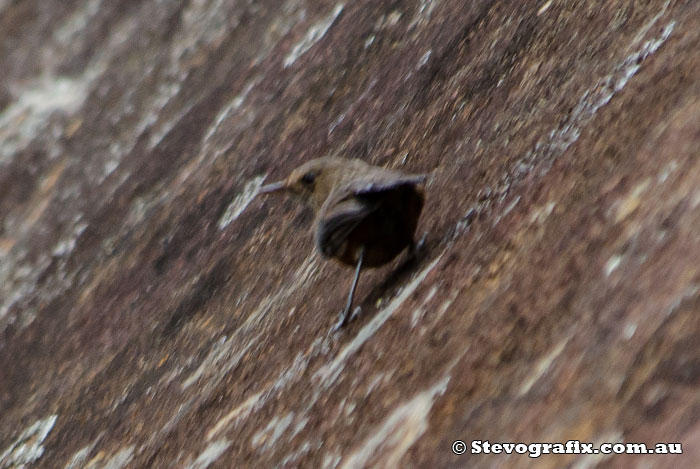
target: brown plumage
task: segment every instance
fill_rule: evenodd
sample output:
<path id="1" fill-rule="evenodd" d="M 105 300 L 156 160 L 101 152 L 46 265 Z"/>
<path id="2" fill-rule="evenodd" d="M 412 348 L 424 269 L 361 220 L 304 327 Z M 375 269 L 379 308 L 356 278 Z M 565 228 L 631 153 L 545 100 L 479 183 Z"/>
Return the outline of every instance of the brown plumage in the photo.
<path id="1" fill-rule="evenodd" d="M 346 306 L 341 314 L 340 328 L 350 321 L 352 302 L 361 267 L 377 267 L 388 263 L 407 247 L 411 250 L 415 247 L 414 235 L 423 205 L 423 193 L 417 186 L 425 180 L 425 175 L 414 175 L 370 165 L 358 159 L 324 157 L 307 162 L 296 169 L 283 181 L 263 186 L 260 191 L 264 193 L 283 191 L 298 194 L 310 204 L 315 214 L 315 236 L 317 248 L 324 257 L 335 259 L 343 264 L 355 267 L 356 271 Z"/>

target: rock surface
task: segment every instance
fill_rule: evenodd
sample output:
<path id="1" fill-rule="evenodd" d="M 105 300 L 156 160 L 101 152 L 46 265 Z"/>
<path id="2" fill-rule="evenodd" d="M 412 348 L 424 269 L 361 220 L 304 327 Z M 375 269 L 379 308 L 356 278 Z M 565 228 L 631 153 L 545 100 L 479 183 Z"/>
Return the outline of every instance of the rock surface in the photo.
<path id="1" fill-rule="evenodd" d="M 513 2 L 424 0 L 393 2 L 224 1 L 3 0 L 0 11 L 0 467 L 633 467 L 700 467 L 700 2 L 692 0 L 528 1 Z M 415 263 L 395 265 L 364 275 L 357 294 L 364 313 L 339 335 L 328 332 L 343 304 L 352 273 L 314 254 L 309 213 L 291 199 L 254 197 L 261 182 L 282 177 L 299 163 L 327 153 L 362 158 L 374 164 L 431 174 L 420 230 L 428 233 L 425 248 Z M 681 442 L 683 455 L 562 455 L 452 454 L 453 440 L 503 442 Z"/>

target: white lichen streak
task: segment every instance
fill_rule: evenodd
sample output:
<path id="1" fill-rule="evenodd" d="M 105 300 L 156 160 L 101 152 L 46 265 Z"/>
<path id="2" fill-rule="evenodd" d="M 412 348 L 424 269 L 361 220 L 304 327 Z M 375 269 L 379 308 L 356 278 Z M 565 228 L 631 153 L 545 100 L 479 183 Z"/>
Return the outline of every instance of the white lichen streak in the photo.
<path id="1" fill-rule="evenodd" d="M 88 226 L 88 224 L 80 221 L 81 215 L 76 216 L 75 224 L 72 228 L 72 231 L 55 245 L 51 255 L 58 257 L 62 257 L 66 256 L 72 252 L 78 239 Z"/>
<path id="2" fill-rule="evenodd" d="M 561 355 L 569 341 L 571 337 L 568 337 L 558 343 L 544 356 L 537 361 L 531 374 L 525 378 L 520 388 L 519 394 L 522 396 L 528 393 L 534 384 L 542 378 L 557 358 Z"/>
<path id="3" fill-rule="evenodd" d="M 217 382 L 225 376 L 227 372 L 237 365 L 250 347 L 256 343 L 258 336 L 248 340 L 246 344 L 237 351 L 235 346 L 239 344 L 237 340 L 223 338 L 215 345 L 196 371 L 189 376 L 182 384 L 183 391 L 204 376 L 209 376 L 213 374 L 218 377 Z"/>
<path id="4" fill-rule="evenodd" d="M 225 228 L 233 221 L 238 218 L 241 214 L 255 197 L 260 189 L 261 185 L 265 178 L 265 176 L 257 176 L 249 181 L 242 190 L 227 207 L 224 213 L 218 222 L 217 226 L 221 230 Z"/>
<path id="5" fill-rule="evenodd" d="M 301 378 L 308 365 L 311 358 L 317 356 L 323 348 L 327 346 L 327 339 L 319 337 L 312 344 L 309 348 L 309 353 L 303 352 L 298 353 L 290 366 L 284 369 L 275 381 L 269 386 L 249 397 L 242 403 L 218 420 L 214 426 L 207 434 L 207 439 L 210 440 L 222 431 L 229 428 L 234 427 L 243 419 L 247 417 L 250 413 L 263 407 L 271 397 L 282 391 Z M 300 418 L 300 422 L 298 426 L 306 422 L 307 418 Z"/>
<path id="6" fill-rule="evenodd" d="M 532 211 L 529 223 L 532 224 L 536 223 L 540 225 L 544 223 L 547 218 L 551 215 L 556 205 L 556 202 L 550 202 L 543 206 L 534 208 Z"/>
<path id="7" fill-rule="evenodd" d="M 297 460 L 302 456 L 308 453 L 312 450 L 312 445 L 308 442 L 304 442 L 298 449 L 290 453 L 282 459 L 281 464 L 277 467 L 297 467 L 295 466 L 291 466 L 291 463 Z M 314 447 L 317 449 L 321 447 L 323 443 L 319 443 Z"/>
<path id="8" fill-rule="evenodd" d="M 542 172 L 546 173 L 554 160 L 578 140 L 584 127 L 590 122 L 600 109 L 604 106 L 618 93 L 623 89 L 628 82 L 640 69 L 644 61 L 657 52 L 670 36 L 676 25 L 676 21 L 669 21 L 658 36 L 642 42 L 646 35 L 666 11 L 670 2 L 666 2 L 659 13 L 643 26 L 633 40 L 625 49 L 628 53 L 611 71 L 584 92 L 567 119 L 550 132 L 546 139 L 538 141 L 533 149 L 527 152 L 523 157 L 514 167 L 511 172 L 515 179 L 519 179 L 529 172 L 537 161 L 545 162 Z"/>
<path id="9" fill-rule="evenodd" d="M 267 450 L 273 448 L 280 437 L 285 433 L 287 429 L 292 423 L 294 419 L 294 412 L 290 412 L 282 417 L 273 417 L 266 427 L 255 434 L 251 440 L 251 446 L 255 449 L 262 447 L 263 450 Z"/>
<path id="10" fill-rule="evenodd" d="M 333 383 L 337 378 L 341 372 L 347 360 L 378 330 L 382 327 L 387 320 L 417 288 L 438 263 L 441 260 L 443 253 L 434 260 L 417 275 L 387 306 L 376 314 L 369 323 L 362 328 L 354 339 L 343 348 L 332 362 L 324 366 L 317 371 L 314 376 L 317 379 L 326 387 Z"/>
<path id="11" fill-rule="evenodd" d="M 600 108 L 606 105 L 612 98 L 616 94 L 623 89 L 631 77 L 635 75 L 639 70 L 643 61 L 656 52 L 659 48 L 668 38 L 674 29 L 676 22 L 671 20 L 664 28 L 659 37 L 647 40 L 638 48 L 624 58 L 609 75 L 605 76 L 583 94 L 567 121 L 559 129 L 551 132 L 553 148 L 564 151 L 577 140 L 581 133 L 582 127 L 592 119 Z M 652 26 L 648 24 L 643 28 L 645 32 Z M 658 16 L 652 20 L 652 24 L 657 20 Z"/>
<path id="12" fill-rule="evenodd" d="M 168 103 L 180 93 L 182 87 L 182 83 L 178 81 L 172 81 L 177 79 L 173 78 L 166 80 L 159 84 L 149 103 L 149 108 L 136 126 L 134 135 L 138 137 L 148 130 L 153 128 L 158 121 Z M 149 137 L 149 149 L 153 149 L 161 140 L 167 132 L 163 132 L 162 128 L 153 130 L 153 136 Z"/>
<path id="13" fill-rule="evenodd" d="M 441 303 L 439 307 L 437 307 L 434 313 L 430 315 L 430 321 L 436 324 L 444 314 L 450 307 L 460 292 L 460 290 L 453 290 L 449 295 L 447 299 Z M 469 345 L 465 346 L 468 350 Z M 425 332 L 424 328 L 421 332 Z"/>
<path id="14" fill-rule="evenodd" d="M 295 280 L 291 285 L 264 299 L 239 330 L 230 338 L 224 337 L 215 345 L 197 369 L 181 385 L 183 390 L 201 380 L 201 384 L 198 384 L 198 396 L 206 396 L 216 386 L 253 346 L 257 345 L 261 332 L 250 337 L 252 330 L 264 330 L 260 326 L 260 321 L 272 307 L 290 296 L 298 288 L 306 283 L 317 267 L 317 258 L 311 258 L 301 265 L 294 275 Z M 308 365 L 308 360 L 317 354 L 324 345 L 324 340 L 317 339 L 311 346 L 311 353 L 306 356 L 298 355 L 289 368 L 286 369 L 272 385 L 251 396 L 242 404 L 220 419 L 208 433 L 207 437 L 208 441 L 225 429 L 229 428 L 253 411 L 262 407 L 272 395 L 284 388 L 291 382 L 299 378 Z M 163 428 L 158 434 L 165 434 L 191 407 L 192 399 L 185 404 Z M 297 427 L 301 428 L 305 425 L 306 417 L 301 416 Z"/>
<path id="15" fill-rule="evenodd" d="M 344 469 L 367 467 L 372 457 L 381 449 L 378 461 L 372 460 L 374 467 L 401 467 L 400 462 L 402 458 L 413 445 L 425 432 L 428 428 L 428 418 L 436 396 L 445 394 L 450 377 L 446 376 L 427 390 L 420 393 L 407 402 L 399 406 L 380 424 L 370 434 L 349 457 L 348 456 L 340 467 Z"/>
<path id="16" fill-rule="evenodd" d="M 0 140 L 3 144 L 0 148 L 0 165 L 9 164 L 15 154 L 27 146 L 49 122 L 52 114 L 59 111 L 69 115 L 75 113 L 82 105 L 90 89 L 88 85 L 94 77 L 89 73 L 74 79 L 57 76 L 43 76 L 24 88 L 13 91 L 17 99 L 0 114 Z"/>
<path id="17" fill-rule="evenodd" d="M 608 277 L 618 268 L 621 263 L 622 259 L 622 256 L 616 254 L 609 259 L 605 266 L 604 270 L 606 277 Z"/>
<path id="18" fill-rule="evenodd" d="M 244 103 L 249 93 L 261 79 L 259 75 L 247 82 L 246 84 L 241 92 L 233 98 L 231 102 L 216 116 L 213 123 L 207 131 L 204 137 L 204 142 L 208 142 L 211 138 L 218 130 L 223 122 L 235 114 L 241 107 Z"/>
<path id="19" fill-rule="evenodd" d="M 128 465 L 133 457 L 135 447 L 132 445 L 122 449 L 115 454 L 105 463 L 93 464 L 89 464 L 87 467 L 91 469 L 99 467 L 101 469 L 120 469 Z"/>
<path id="20" fill-rule="evenodd" d="M 635 186 L 629 195 L 617 202 L 614 207 L 615 209 L 615 222 L 618 223 L 624 220 L 636 210 L 640 205 L 642 201 L 641 197 L 647 190 L 650 186 L 652 181 L 648 178 Z"/>
<path id="21" fill-rule="evenodd" d="M 439 2 L 436 0 L 421 0 L 420 4 L 414 17 L 408 27 L 409 30 L 414 28 L 418 24 L 424 25 L 428 22 L 432 14 L 435 7 Z"/>
<path id="22" fill-rule="evenodd" d="M 439 289 L 438 286 L 433 286 L 424 299 L 420 306 L 416 308 L 412 314 L 411 321 L 411 326 L 415 327 L 422 318 L 426 311 L 427 305 L 437 293 Z"/>
<path id="23" fill-rule="evenodd" d="M 207 439 L 211 439 L 223 430 L 233 423 L 235 423 L 248 416 L 253 409 L 258 405 L 265 391 L 261 391 L 251 396 L 238 406 L 219 420 L 207 434 Z"/>
<path id="24" fill-rule="evenodd" d="M 292 65 L 298 58 L 304 54 L 317 42 L 322 38 L 333 24 L 344 8 L 344 4 L 337 4 L 330 15 L 314 25 L 309 29 L 303 39 L 293 47 L 289 54 L 285 57 L 284 66 L 286 68 Z"/>
<path id="25" fill-rule="evenodd" d="M 258 111 L 255 106 L 246 106 L 241 109 L 249 93 L 260 80 L 262 76 L 256 76 L 245 83 L 242 91 L 231 100 L 218 114 L 205 133 L 200 146 L 197 156 L 184 164 L 178 172 L 177 179 L 180 185 L 184 184 L 192 174 L 200 174 L 205 171 L 203 164 L 211 165 L 221 156 L 230 151 L 230 144 L 238 138 L 244 130 L 248 128 L 254 121 Z M 225 131 L 223 133 L 225 140 L 214 138 L 222 127 Z"/>
<path id="26" fill-rule="evenodd" d="M 83 40 L 91 20 L 92 20 L 99 11 L 103 0 L 91 0 L 87 2 L 83 2 L 83 7 L 76 10 L 55 32 L 54 39 L 57 43 L 65 47 L 70 45 L 75 42 Z"/>
<path id="27" fill-rule="evenodd" d="M 40 277 L 51 264 L 51 260 L 48 255 L 42 254 L 34 263 L 23 263 L 26 251 L 22 251 L 18 253 L 12 252 L 0 261 L 0 306 L 0 320 L 4 319 L 13 307 L 32 295 L 37 291 L 37 285 Z M 0 326 L 5 325 L 0 322 Z"/>
<path id="28" fill-rule="evenodd" d="M 36 461 L 41 457 L 44 451 L 43 442 L 52 429 L 57 419 L 57 415 L 52 415 L 44 419 L 37 421 L 22 432 L 23 433 L 0 454 L 0 467 L 23 467 Z"/>
<path id="29" fill-rule="evenodd" d="M 301 287 L 310 284 L 315 273 L 318 272 L 319 262 L 319 256 L 310 256 L 295 272 L 293 276 L 293 281 L 285 288 L 281 288 L 275 293 L 268 296 L 260 302 L 258 308 L 250 314 L 243 325 L 242 330 L 249 330 L 259 325 L 261 321 L 274 306 L 283 302 Z"/>
<path id="30" fill-rule="evenodd" d="M 432 50 L 429 50 L 423 54 L 419 60 L 416 68 L 419 69 L 424 66 L 429 60 L 432 54 Z"/>
<path id="31" fill-rule="evenodd" d="M 188 469 L 205 469 L 221 456 L 231 444 L 231 440 L 222 439 L 211 442 L 190 465 L 187 465 Z"/>
<path id="32" fill-rule="evenodd" d="M 552 0 L 548 0 L 539 8 L 537 12 L 537 16 L 539 16 L 546 12 L 550 7 L 552 3 Z"/>
<path id="33" fill-rule="evenodd" d="M 495 216 L 492 225 L 495 226 L 517 206 L 520 201 L 521 197 L 520 196 L 516 196 L 503 210 L 499 215 Z"/>
<path id="34" fill-rule="evenodd" d="M 103 433 L 101 433 L 93 442 L 85 446 L 75 453 L 69 460 L 64 467 L 64 469 L 78 469 L 85 468 L 86 466 L 87 459 L 95 447 L 98 441 L 102 437 Z"/>

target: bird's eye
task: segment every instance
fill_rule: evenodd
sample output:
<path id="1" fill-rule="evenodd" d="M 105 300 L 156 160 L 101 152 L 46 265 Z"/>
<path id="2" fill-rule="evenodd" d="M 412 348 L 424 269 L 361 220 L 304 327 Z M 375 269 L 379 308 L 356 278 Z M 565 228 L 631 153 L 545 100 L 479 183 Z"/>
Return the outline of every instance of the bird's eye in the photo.
<path id="1" fill-rule="evenodd" d="M 315 180 L 315 174 L 314 174 L 310 172 L 305 174 L 304 174 L 301 179 L 301 183 L 306 186 L 309 186 L 314 184 Z"/>

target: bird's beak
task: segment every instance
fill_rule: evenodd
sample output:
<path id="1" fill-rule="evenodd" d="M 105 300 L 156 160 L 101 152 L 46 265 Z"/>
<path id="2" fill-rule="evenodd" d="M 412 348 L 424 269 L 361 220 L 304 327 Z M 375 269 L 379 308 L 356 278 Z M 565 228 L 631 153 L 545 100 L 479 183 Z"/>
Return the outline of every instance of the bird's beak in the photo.
<path id="1" fill-rule="evenodd" d="M 286 189 L 286 186 L 285 181 L 279 181 L 273 183 L 267 184 L 263 186 L 261 186 L 258 192 L 261 193 L 269 193 L 282 191 Z"/>

